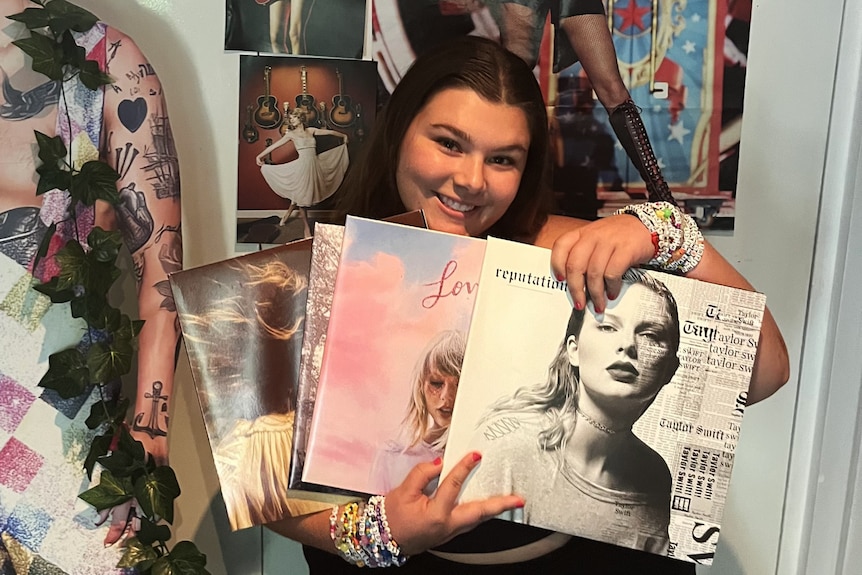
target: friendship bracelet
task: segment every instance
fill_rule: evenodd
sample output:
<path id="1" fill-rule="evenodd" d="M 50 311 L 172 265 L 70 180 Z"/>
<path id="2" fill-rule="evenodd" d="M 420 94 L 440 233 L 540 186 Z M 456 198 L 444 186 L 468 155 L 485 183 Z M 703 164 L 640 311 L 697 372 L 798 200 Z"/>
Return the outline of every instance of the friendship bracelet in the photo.
<path id="1" fill-rule="evenodd" d="M 408 559 L 392 536 L 386 515 L 384 496 L 372 496 L 367 503 L 349 503 L 341 513 L 338 505 L 333 507 L 330 516 L 330 535 L 340 556 L 346 561 L 360 567 L 379 567 L 402 566 Z"/>
<path id="2" fill-rule="evenodd" d="M 651 238 L 654 248 L 654 254 L 648 265 L 666 271 L 684 274 L 694 269 L 702 258 L 704 246 L 703 236 L 693 218 L 672 204 L 663 201 L 629 205 L 616 211 L 615 214 L 627 214 L 636 216 L 651 233 Z"/>

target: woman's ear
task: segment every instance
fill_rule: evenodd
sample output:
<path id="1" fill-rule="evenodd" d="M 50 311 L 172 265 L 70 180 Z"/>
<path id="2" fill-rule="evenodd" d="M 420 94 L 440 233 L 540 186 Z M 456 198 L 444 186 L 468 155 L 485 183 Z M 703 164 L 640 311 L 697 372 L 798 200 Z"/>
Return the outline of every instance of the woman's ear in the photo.
<path id="1" fill-rule="evenodd" d="M 571 335 L 566 338 L 566 347 L 568 359 L 570 364 L 574 367 L 579 367 L 578 342 L 577 338 L 573 335 Z"/>

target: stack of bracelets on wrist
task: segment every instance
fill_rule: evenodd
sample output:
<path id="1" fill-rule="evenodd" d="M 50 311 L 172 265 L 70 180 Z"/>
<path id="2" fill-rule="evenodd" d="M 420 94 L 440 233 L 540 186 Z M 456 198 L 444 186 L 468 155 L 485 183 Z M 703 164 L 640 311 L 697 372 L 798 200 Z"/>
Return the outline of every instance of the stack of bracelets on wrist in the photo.
<path id="1" fill-rule="evenodd" d="M 330 536 L 342 558 L 348 562 L 361 567 L 380 567 L 401 566 L 408 560 L 392 536 L 386 516 L 384 496 L 373 496 L 366 502 L 355 502 L 347 504 L 341 512 L 339 506 L 334 506 L 330 518 Z"/>
<path id="2" fill-rule="evenodd" d="M 630 205 L 618 210 L 615 214 L 628 214 L 637 217 L 651 233 L 655 252 L 648 265 L 669 272 L 688 273 L 698 265 L 703 254 L 704 246 L 703 236 L 693 218 L 685 213 L 678 207 L 666 202 L 662 201 Z"/>

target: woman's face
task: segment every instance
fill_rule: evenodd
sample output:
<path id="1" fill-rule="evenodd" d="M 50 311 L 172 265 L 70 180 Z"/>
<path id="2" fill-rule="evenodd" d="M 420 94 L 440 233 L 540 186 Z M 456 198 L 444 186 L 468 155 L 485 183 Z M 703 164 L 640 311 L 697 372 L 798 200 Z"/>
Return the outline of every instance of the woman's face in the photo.
<path id="1" fill-rule="evenodd" d="M 291 113 L 288 118 L 288 124 L 291 128 L 295 128 L 299 126 L 301 124 L 301 120 L 299 114 L 293 113 Z"/>
<path id="2" fill-rule="evenodd" d="M 671 332 L 676 328 L 668 312 L 665 300 L 649 288 L 640 284 L 629 284 L 615 301 L 610 303 L 604 313 L 597 316 L 592 306 L 588 305 L 579 339 L 571 335 L 567 342 L 570 362 L 579 367 L 582 390 L 595 403 L 602 403 L 602 399 L 628 398 L 636 401 L 638 405 L 648 404 L 666 383 L 677 363 L 672 343 L 676 336 Z"/>
<path id="3" fill-rule="evenodd" d="M 449 375 L 443 375 L 433 370 L 423 383 L 423 393 L 428 411 L 434 423 L 434 428 L 447 428 L 451 421 L 452 411 L 460 377 Z"/>
<path id="4" fill-rule="evenodd" d="M 489 102 L 469 89 L 449 88 L 434 95 L 411 123 L 402 142 L 396 173 L 396 182 L 401 199 L 407 210 L 423 209 L 429 226 L 433 230 L 472 236 L 480 235 L 500 219 L 512 203 L 517 193 L 525 166 L 530 145 L 530 138 L 526 114 L 517 107 Z"/>

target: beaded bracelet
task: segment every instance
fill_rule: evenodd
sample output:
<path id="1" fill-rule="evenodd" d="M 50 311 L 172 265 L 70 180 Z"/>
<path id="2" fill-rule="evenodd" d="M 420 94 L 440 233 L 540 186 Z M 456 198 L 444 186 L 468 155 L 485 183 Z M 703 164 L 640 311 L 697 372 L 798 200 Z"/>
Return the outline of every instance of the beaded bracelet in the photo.
<path id="1" fill-rule="evenodd" d="M 662 270 L 684 274 L 689 272 L 697 266 L 703 254 L 704 244 L 703 236 L 693 218 L 677 207 L 667 202 L 649 202 L 630 205 L 618 210 L 614 214 L 628 214 L 637 217 L 651 233 L 654 247 L 654 256 L 647 264 Z"/>
<path id="2" fill-rule="evenodd" d="M 343 511 L 339 514 L 339 506 L 334 506 L 330 515 L 330 536 L 342 558 L 349 563 L 362 567 L 386 567 L 403 565 L 408 557 L 402 553 L 401 548 L 392 537 L 386 514 L 384 496 L 372 496 L 367 503 L 351 503 L 345 506 Z"/>

